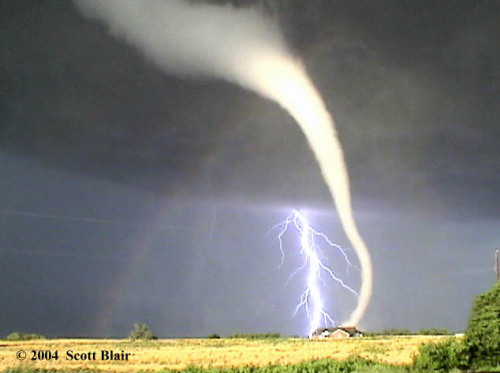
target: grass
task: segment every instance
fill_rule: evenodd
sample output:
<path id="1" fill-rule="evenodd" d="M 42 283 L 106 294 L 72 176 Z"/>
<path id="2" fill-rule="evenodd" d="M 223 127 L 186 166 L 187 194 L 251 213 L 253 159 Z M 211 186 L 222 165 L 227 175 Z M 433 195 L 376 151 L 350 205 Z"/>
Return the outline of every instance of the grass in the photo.
<path id="1" fill-rule="evenodd" d="M 156 372 L 164 370 L 195 370 L 199 368 L 232 368 L 241 367 L 241 369 L 275 366 L 294 365 L 314 360 L 321 361 L 325 359 L 342 360 L 354 357 L 365 359 L 379 363 L 394 365 L 394 369 L 402 365 L 410 364 L 420 345 L 427 342 L 441 340 L 441 336 L 414 336 L 396 337 L 392 336 L 342 340 L 312 340 L 286 338 L 266 340 L 230 339 L 171 339 L 147 341 L 113 340 L 69 339 L 20 341 L 2 341 L 0 349 L 0 368 L 9 368 L 65 370 L 82 370 L 87 369 L 105 372 L 130 372 L 147 371 Z M 31 350 L 43 350 L 58 351 L 60 358 L 56 361 L 30 361 Z M 119 352 L 131 353 L 129 361 L 100 361 L 100 350 L 112 350 Z M 67 361 L 65 353 L 69 350 L 76 352 L 88 352 L 97 351 L 97 361 Z M 25 350 L 29 357 L 23 362 L 16 360 L 16 352 L 20 350 Z"/>

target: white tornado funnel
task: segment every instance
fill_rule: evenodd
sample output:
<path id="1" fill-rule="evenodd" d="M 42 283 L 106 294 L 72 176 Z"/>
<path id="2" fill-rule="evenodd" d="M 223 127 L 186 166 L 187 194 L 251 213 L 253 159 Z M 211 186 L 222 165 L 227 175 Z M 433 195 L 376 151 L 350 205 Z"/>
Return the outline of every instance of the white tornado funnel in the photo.
<path id="1" fill-rule="evenodd" d="M 251 9 L 236 9 L 230 6 L 217 6 L 191 3 L 179 0 L 75 0 L 76 4 L 86 16 L 100 20 L 108 26 L 112 34 L 138 49 L 167 73 L 218 78 L 235 83 L 278 103 L 296 120 L 303 132 L 317 160 L 338 212 L 342 225 L 359 259 L 362 279 L 357 306 L 345 323 L 355 326 L 359 323 L 369 303 L 372 291 L 372 266 L 369 252 L 359 233 L 353 216 L 348 175 L 341 146 L 337 136 L 332 118 L 302 65 L 289 51 L 277 26 L 270 20 Z"/>

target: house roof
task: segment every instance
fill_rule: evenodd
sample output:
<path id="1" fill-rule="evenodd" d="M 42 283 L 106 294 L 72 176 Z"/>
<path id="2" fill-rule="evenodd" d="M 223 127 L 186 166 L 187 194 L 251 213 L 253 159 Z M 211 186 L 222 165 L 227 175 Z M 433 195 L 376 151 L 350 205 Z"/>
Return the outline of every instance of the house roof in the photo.
<path id="1" fill-rule="evenodd" d="M 341 330 L 349 334 L 350 337 L 355 336 L 360 333 L 354 326 L 349 326 L 343 327 L 345 326 L 338 326 L 340 327 L 320 328 L 316 329 L 313 333 L 313 336 L 318 336 L 327 331 L 331 334 L 332 333 L 338 330 Z"/>

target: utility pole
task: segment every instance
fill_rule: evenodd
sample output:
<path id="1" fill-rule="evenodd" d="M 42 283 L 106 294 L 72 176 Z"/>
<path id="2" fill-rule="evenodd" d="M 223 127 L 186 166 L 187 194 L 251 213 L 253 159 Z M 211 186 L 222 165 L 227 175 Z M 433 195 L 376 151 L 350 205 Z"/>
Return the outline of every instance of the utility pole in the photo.
<path id="1" fill-rule="evenodd" d="M 498 248 L 495 252 L 495 267 L 496 281 L 499 281 L 500 279 L 500 267 L 499 250 Z"/>

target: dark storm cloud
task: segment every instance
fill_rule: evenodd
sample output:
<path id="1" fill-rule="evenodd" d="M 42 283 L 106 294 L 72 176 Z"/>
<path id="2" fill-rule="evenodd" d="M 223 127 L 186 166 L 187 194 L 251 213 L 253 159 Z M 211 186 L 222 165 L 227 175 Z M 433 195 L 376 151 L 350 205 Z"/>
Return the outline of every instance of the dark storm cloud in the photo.
<path id="1" fill-rule="evenodd" d="M 230 108 L 238 105 L 238 98 L 231 93 L 236 90 L 228 85 L 168 79 L 133 52 L 108 38 L 101 28 L 87 23 L 80 18 L 69 3 L 35 4 L 22 4 L 8 3 L 10 12 L 20 7 L 17 17 L 4 13 L 4 42 L 2 111 L 5 117 L 1 143 L 5 149 L 39 158 L 49 164 L 88 174 L 154 189 L 170 189 L 179 187 L 178 181 L 186 182 L 199 173 L 199 162 L 221 142 L 220 135 L 230 124 L 230 112 L 219 108 L 221 100 Z M 142 186 L 139 179 L 148 179 Z M 160 174 L 159 180 L 150 180 Z"/>
<path id="2" fill-rule="evenodd" d="M 126 335 L 133 322 L 148 321 L 163 336 L 278 330 L 290 334 L 303 333 L 299 320 L 291 315 L 299 288 L 283 288 L 288 274 L 275 272 L 281 256 L 266 231 L 287 214 L 274 206 L 310 206 L 329 211 L 333 208 L 311 152 L 293 120 L 277 106 L 239 88 L 219 81 L 195 80 L 165 75 L 139 53 L 112 37 L 104 27 L 84 19 L 70 2 L 0 1 L 0 239 L 1 305 L 0 336 L 14 330 L 37 331 L 50 335 Z M 492 276 L 486 271 L 492 248 L 498 246 L 500 163 L 499 51 L 500 11 L 497 1 L 418 1 L 259 1 L 262 10 L 277 18 L 292 49 L 303 60 L 336 120 L 352 180 L 355 214 L 374 257 L 375 292 L 365 323 L 371 328 L 443 326 L 458 330 L 464 326 L 472 296 L 488 287 Z M 252 7 L 256 1 L 210 1 Z M 343 234 L 335 227 L 335 237 L 345 244 Z"/>
<path id="3" fill-rule="evenodd" d="M 500 111 L 494 103 L 499 93 L 499 69 L 494 66 L 500 51 L 495 39 L 500 32 L 498 24 L 498 4 L 492 3 L 441 2 L 432 6 L 421 2 L 405 3 L 378 2 L 369 4 L 353 3 L 338 14 L 333 11 L 324 17 L 333 17 L 336 22 L 330 22 L 333 30 L 350 30 L 342 34 L 346 39 L 327 49 L 320 59 L 332 62 L 338 67 L 330 70 L 331 91 L 335 97 L 329 101 L 342 131 L 355 186 L 363 196 L 373 188 L 384 200 L 398 194 L 404 199 L 414 199 L 419 205 L 428 198 L 438 203 L 453 216 L 467 214 L 497 216 L 499 156 L 496 142 L 500 134 L 498 123 Z M 322 62 L 318 80 L 324 82 L 321 75 L 328 69 L 328 62 Z M 339 38 L 332 30 L 333 41 Z M 353 11 L 346 17 L 345 10 Z"/>
<path id="4" fill-rule="evenodd" d="M 84 21 L 69 3 L 27 3 L 3 2 L 2 37 L 2 148 L 42 159 L 48 164 L 152 190 L 172 191 L 181 188 L 190 193 L 226 194 L 231 191 L 240 197 L 251 194 L 265 180 L 266 188 L 261 188 L 262 198 L 310 199 L 317 195 L 324 201 L 328 198 L 315 169 L 314 161 L 290 119 L 275 106 L 225 83 L 180 79 L 162 74 L 133 50 L 112 39 L 101 26 Z M 390 2 L 375 3 L 313 2 L 297 6 L 279 1 L 268 3 L 267 9 L 278 17 L 291 44 L 304 59 L 323 92 L 337 120 L 344 143 L 356 193 L 372 199 L 395 199 L 396 203 L 410 199 L 412 194 L 429 189 L 451 209 L 463 205 L 481 215 L 483 211 L 496 215 L 498 173 L 498 109 L 495 99 L 498 95 L 498 67 L 494 62 L 499 54 L 495 37 L 498 33 L 498 6 L 494 3 L 455 2 L 434 4 Z M 297 163 L 312 171 L 295 176 Z M 307 190 L 303 198 L 293 191 L 297 184 Z M 278 168 L 285 181 L 276 182 L 274 176 Z M 470 197 L 471 191 L 482 197 Z"/>

